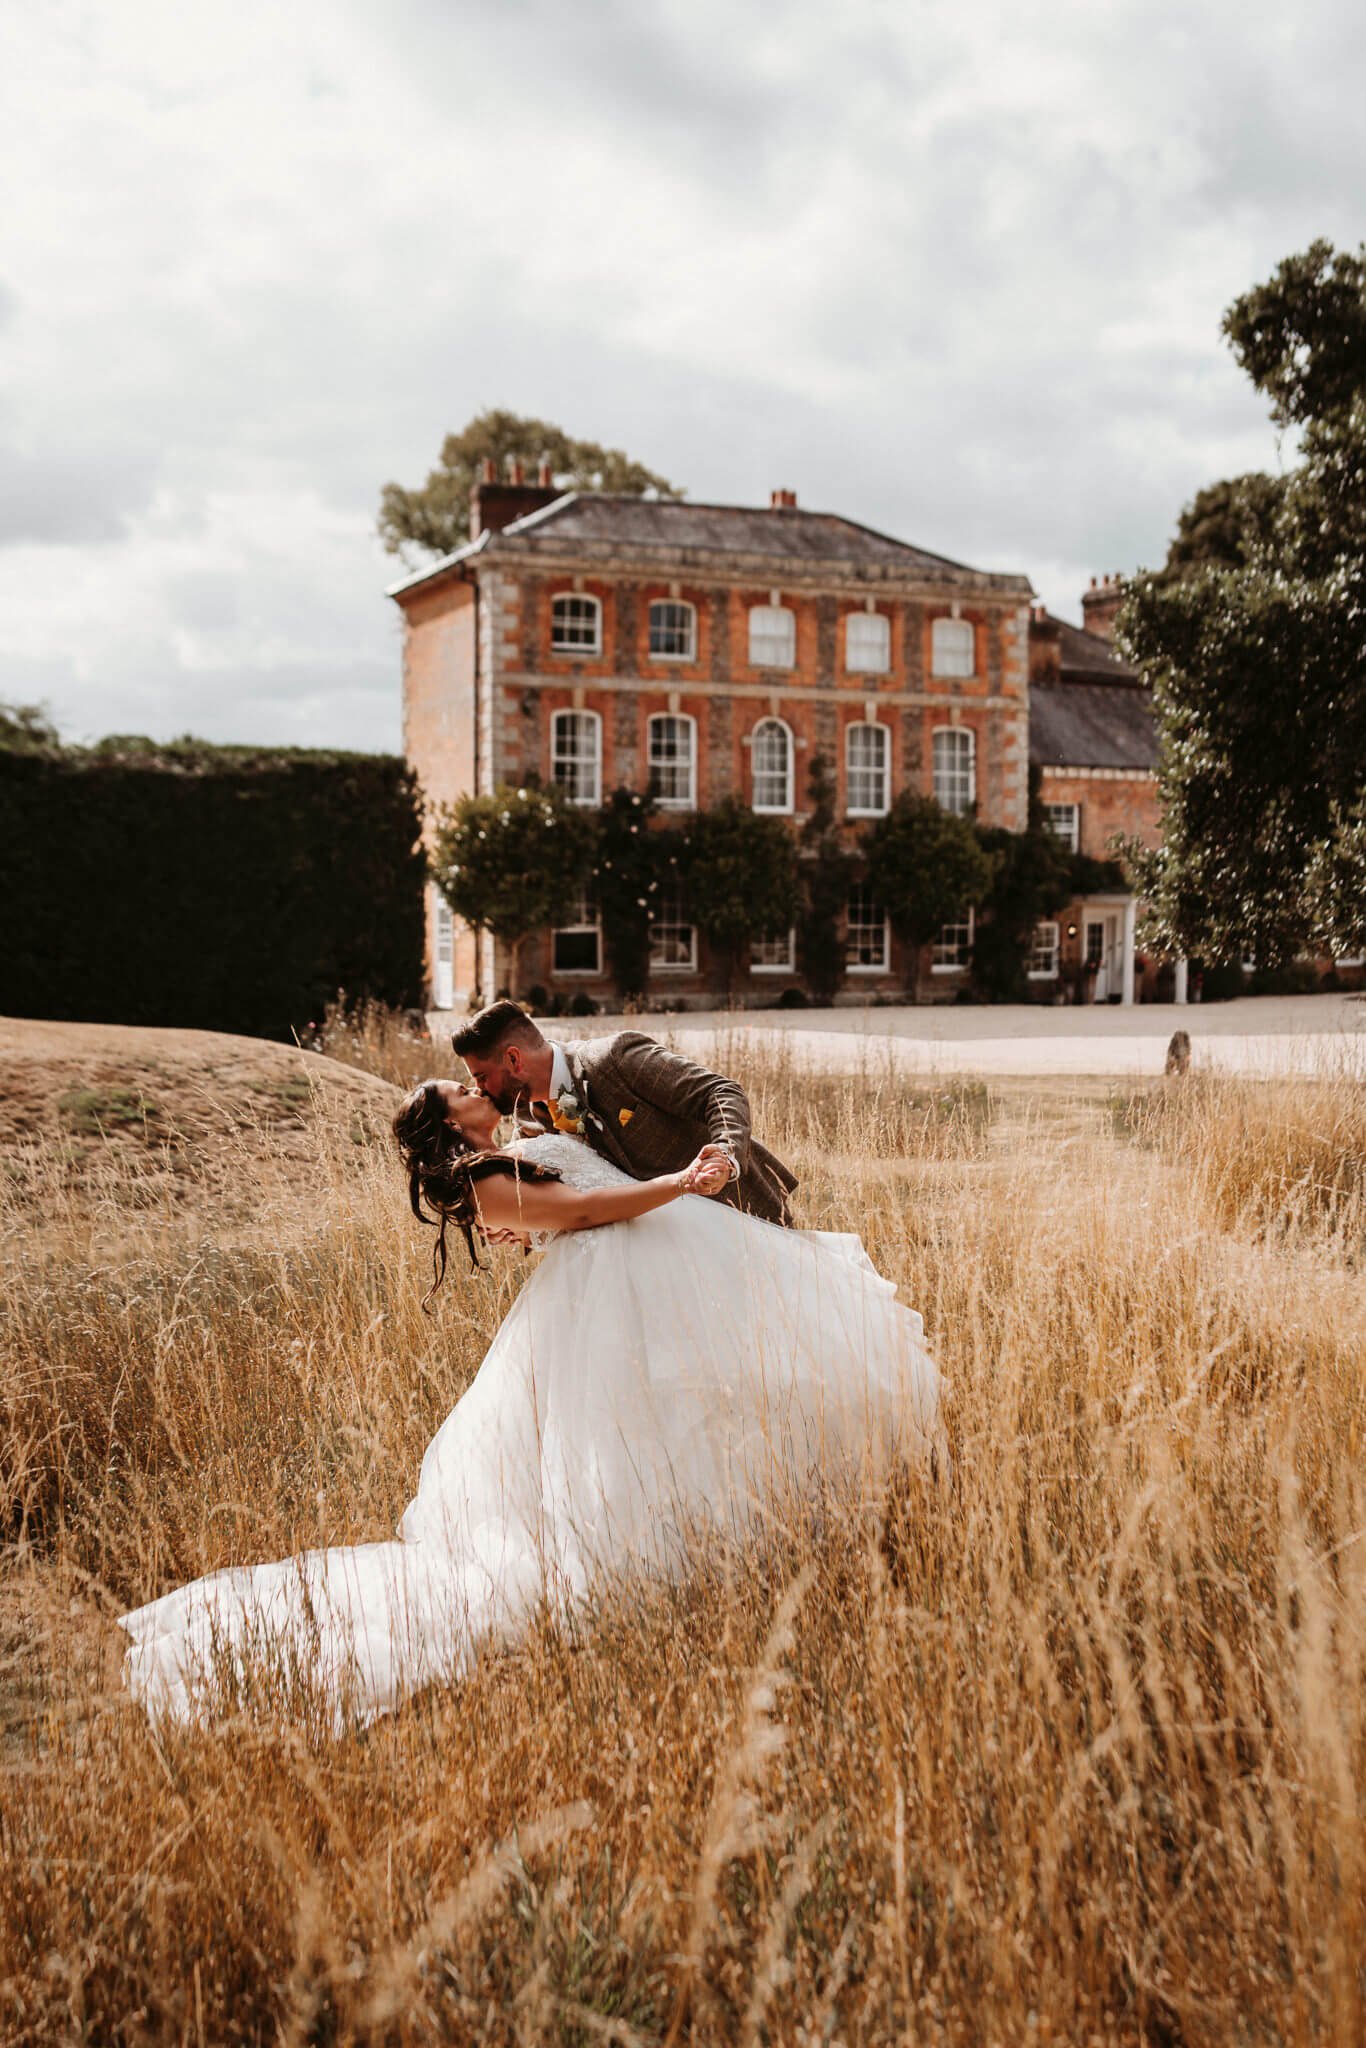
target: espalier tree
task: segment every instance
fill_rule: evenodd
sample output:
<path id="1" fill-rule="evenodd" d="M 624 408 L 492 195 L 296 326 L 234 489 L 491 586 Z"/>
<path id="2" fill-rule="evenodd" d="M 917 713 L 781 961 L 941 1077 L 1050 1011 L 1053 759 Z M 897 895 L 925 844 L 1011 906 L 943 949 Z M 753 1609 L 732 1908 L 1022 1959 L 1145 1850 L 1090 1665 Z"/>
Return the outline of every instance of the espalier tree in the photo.
<path id="1" fill-rule="evenodd" d="M 930 797 L 904 792 L 895 799 L 889 812 L 868 829 L 862 839 L 869 887 L 885 911 L 894 931 L 905 944 L 920 948 L 934 940 L 944 925 L 954 922 L 981 902 L 992 881 L 992 863 L 983 849 L 970 820 L 945 810 Z"/>
<path id="2" fill-rule="evenodd" d="M 437 812 L 429 865 L 431 876 L 455 915 L 474 928 L 488 931 L 509 948 L 512 993 L 519 991 L 521 949 L 526 938 L 545 927 L 567 924 L 592 868 L 597 836 L 594 816 L 568 803 L 559 788 L 504 787 L 485 795 L 467 795 Z"/>
<path id="3" fill-rule="evenodd" d="M 831 1003 L 845 978 L 846 954 L 842 925 L 858 857 L 844 844 L 836 817 L 837 786 L 829 758 L 819 751 L 812 756 L 808 778 L 808 810 L 799 839 L 800 898 L 796 924 L 797 965 L 818 1001 Z"/>
<path id="4" fill-rule="evenodd" d="M 725 990 L 729 993 L 741 951 L 750 941 L 790 929 L 798 904 L 797 855 L 794 839 L 781 818 L 756 814 L 742 799 L 731 795 L 696 817 L 680 862 L 690 912 L 710 942 L 721 965 Z"/>
<path id="5" fill-rule="evenodd" d="M 645 990 L 649 974 L 652 920 L 662 892 L 678 869 L 679 831 L 653 825 L 656 806 L 653 796 L 623 788 L 614 789 L 598 814 L 598 834 L 591 888 L 600 916 L 605 950 L 616 988 L 624 998 L 639 997 Z"/>
<path id="6" fill-rule="evenodd" d="M 1219 961 L 1251 955 L 1270 966 L 1307 947 L 1338 953 L 1366 948 L 1366 352 L 1366 250 L 1351 256 L 1318 241 L 1232 305 L 1222 324 L 1236 359 L 1270 402 L 1276 425 L 1298 433 L 1298 461 L 1282 478 L 1246 477 L 1204 492 L 1186 512 L 1165 569 L 1135 579 L 1118 622 L 1120 644 L 1152 683 L 1159 730 L 1164 842 L 1155 852 L 1131 844 L 1125 851 L 1138 889 L 1151 905 L 1155 938 L 1170 949 Z"/>
<path id="7" fill-rule="evenodd" d="M 492 459 L 501 478 L 509 458 L 519 458 L 534 468 L 542 461 L 548 462 L 556 488 L 676 498 L 684 493 L 623 451 L 571 436 L 555 424 L 497 408 L 479 413 L 460 430 L 445 437 L 437 463 L 421 487 L 410 489 L 392 482 L 383 486 L 377 528 L 386 551 L 404 556 L 412 548 L 446 554 L 468 541 L 470 494 L 485 459 Z"/>

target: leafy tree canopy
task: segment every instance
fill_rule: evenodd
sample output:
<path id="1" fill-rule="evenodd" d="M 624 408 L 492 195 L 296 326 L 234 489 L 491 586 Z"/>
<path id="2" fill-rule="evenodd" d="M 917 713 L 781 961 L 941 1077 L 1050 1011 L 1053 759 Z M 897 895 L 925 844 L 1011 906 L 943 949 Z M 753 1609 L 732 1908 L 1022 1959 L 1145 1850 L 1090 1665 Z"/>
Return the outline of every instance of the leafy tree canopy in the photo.
<path id="1" fill-rule="evenodd" d="M 1075 893 L 1074 856 L 1047 824 L 1039 799 L 1037 772 L 1032 776 L 1027 830 L 1017 834 L 1001 828 L 978 828 L 978 838 L 992 868 L 990 885 L 980 902 L 972 962 L 975 985 L 988 1000 L 1005 1002 L 1028 999 L 1027 960 L 1035 925 L 1062 909 Z"/>
<path id="2" fill-rule="evenodd" d="M 1156 853 L 1129 847 L 1131 872 L 1152 905 L 1157 942 L 1216 960 L 1251 955 L 1270 967 L 1307 945 L 1344 953 L 1366 945 L 1366 490 L 1366 250 L 1351 256 L 1318 241 L 1229 308 L 1223 327 L 1238 360 L 1269 400 L 1278 423 L 1299 429 L 1299 461 L 1266 497 L 1267 518 L 1254 517 L 1249 494 L 1233 488 L 1237 547 L 1215 549 L 1175 579 L 1164 572 L 1135 579 L 1119 622 L 1121 643 L 1152 682 L 1160 735 L 1164 844 Z"/>
<path id="3" fill-rule="evenodd" d="M 592 887 L 601 919 L 604 942 L 615 983 L 622 996 L 639 996 L 648 982 L 652 921 L 664 883 L 678 870 L 679 834 L 651 825 L 657 808 L 654 797 L 622 787 L 613 791 L 600 811 Z"/>
<path id="4" fill-rule="evenodd" d="M 799 853 L 800 900 L 796 928 L 798 965 L 818 1000 L 831 1002 L 845 977 L 846 953 L 841 927 L 858 858 L 843 842 L 837 819 L 837 785 L 830 761 L 819 751 L 812 756 L 808 780 L 808 812 L 801 831 Z"/>
<path id="5" fill-rule="evenodd" d="M 431 876 L 457 916 L 473 927 L 486 929 L 511 948 L 514 989 L 522 941 L 540 928 L 566 924 L 592 865 L 596 834 L 594 818 L 568 803 L 558 789 L 504 787 L 485 795 L 469 795 L 438 811 L 430 861 Z"/>
<path id="6" fill-rule="evenodd" d="M 556 488 L 677 498 L 684 492 L 619 449 L 570 436 L 558 425 L 497 408 L 478 413 L 462 430 L 445 437 L 438 462 L 421 487 L 413 490 L 391 482 L 382 489 L 378 527 L 386 551 L 401 555 L 409 546 L 445 555 L 468 541 L 470 493 L 486 458 L 492 459 L 501 478 L 510 459 L 521 458 L 532 477 L 541 461 L 548 461 Z"/>
<path id="7" fill-rule="evenodd" d="M 690 912 L 725 961 L 728 982 L 738 950 L 752 939 L 787 930 L 795 919 L 798 898 L 796 846 L 782 819 L 756 814 L 742 800 L 731 795 L 696 818 L 686 851 L 685 884 Z"/>
<path id="8" fill-rule="evenodd" d="M 1204 487 L 1180 514 L 1177 531 L 1170 545 L 1163 575 L 1165 582 L 1180 581 L 1204 567 L 1243 568 L 1273 540 L 1275 521 L 1283 499 L 1282 481 L 1259 471 Z"/>
<path id="9" fill-rule="evenodd" d="M 970 821 L 945 810 L 930 797 L 904 792 L 896 798 L 889 813 L 870 828 L 864 838 L 869 884 L 899 937 L 908 945 L 923 946 L 937 938 L 941 928 L 981 902 L 992 881 L 992 863 Z"/>
<path id="10" fill-rule="evenodd" d="M 52 758 L 62 753 L 62 742 L 45 709 L 41 706 L 0 703 L 0 752 L 33 755 Z"/>

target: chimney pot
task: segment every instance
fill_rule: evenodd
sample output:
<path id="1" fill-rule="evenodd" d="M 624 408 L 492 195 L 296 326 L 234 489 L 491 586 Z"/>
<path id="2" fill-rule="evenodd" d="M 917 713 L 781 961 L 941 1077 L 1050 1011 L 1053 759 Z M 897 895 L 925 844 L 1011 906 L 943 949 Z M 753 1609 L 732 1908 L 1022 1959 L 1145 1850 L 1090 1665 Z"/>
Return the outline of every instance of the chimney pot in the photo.
<path id="1" fill-rule="evenodd" d="M 553 477 L 551 465 L 548 459 L 543 458 L 539 463 L 537 475 L 537 483 L 540 488 L 548 489 L 553 487 Z"/>
<path id="2" fill-rule="evenodd" d="M 482 459 L 480 473 L 480 481 L 493 484 L 497 478 L 496 464 L 492 457 L 487 456 Z"/>
<path id="3" fill-rule="evenodd" d="M 771 490 L 770 508 L 774 510 L 796 509 L 797 503 L 797 497 L 795 491 L 783 488 Z"/>
<path id="4" fill-rule="evenodd" d="M 520 486 L 525 483 L 525 470 L 523 460 L 519 457 L 512 457 L 510 463 L 510 480 L 513 485 Z"/>
<path id="5" fill-rule="evenodd" d="M 1090 587 L 1093 589 L 1097 588 L 1098 580 L 1094 573 L 1090 578 Z"/>

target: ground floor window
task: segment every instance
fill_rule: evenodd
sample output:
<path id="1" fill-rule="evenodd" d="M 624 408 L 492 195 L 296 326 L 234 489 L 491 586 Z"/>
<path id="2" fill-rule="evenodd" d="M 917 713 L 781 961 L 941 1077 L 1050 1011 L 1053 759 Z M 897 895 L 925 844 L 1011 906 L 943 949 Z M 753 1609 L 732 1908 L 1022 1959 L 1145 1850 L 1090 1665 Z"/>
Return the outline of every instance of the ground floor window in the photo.
<path id="1" fill-rule="evenodd" d="M 757 973 L 795 972 L 795 931 L 790 928 L 785 932 L 752 941 L 750 951 L 751 971 Z"/>
<path id="2" fill-rule="evenodd" d="M 454 944 L 453 915 L 449 904 L 439 892 L 435 896 L 433 1000 L 436 1008 L 444 1010 L 454 1006 L 454 980 L 453 976 Z"/>
<path id="3" fill-rule="evenodd" d="M 580 892 L 568 922 L 552 933 L 552 970 L 554 974 L 596 976 L 601 973 L 601 928 L 596 909 L 587 891 Z"/>
<path id="4" fill-rule="evenodd" d="M 865 886 L 860 885 L 851 892 L 847 910 L 846 963 L 850 973 L 883 973 L 890 969 L 890 932 L 886 914 Z"/>
<path id="5" fill-rule="evenodd" d="M 1027 963 L 1028 977 L 1033 980 L 1044 980 L 1056 978 L 1059 967 L 1059 950 L 1060 928 L 1056 921 L 1042 921 L 1035 927 Z"/>
<path id="6" fill-rule="evenodd" d="M 931 948 L 931 972 L 945 973 L 965 970 L 970 964 L 975 925 L 974 914 L 970 909 L 963 918 L 943 926 L 938 939 Z"/>
<path id="7" fill-rule="evenodd" d="M 697 933 L 695 924 L 689 920 L 680 892 L 674 890 L 661 893 L 651 920 L 650 965 L 652 972 L 677 973 L 695 972 L 698 964 Z"/>

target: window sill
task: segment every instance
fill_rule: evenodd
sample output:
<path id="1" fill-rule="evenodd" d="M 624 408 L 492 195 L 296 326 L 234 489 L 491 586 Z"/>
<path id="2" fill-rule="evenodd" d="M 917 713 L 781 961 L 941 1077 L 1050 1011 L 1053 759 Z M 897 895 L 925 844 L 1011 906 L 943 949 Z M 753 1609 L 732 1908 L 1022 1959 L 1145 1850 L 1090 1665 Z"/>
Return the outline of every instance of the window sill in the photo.
<path id="1" fill-rule="evenodd" d="M 795 964 L 788 963 L 782 965 L 760 964 L 751 964 L 749 971 L 753 975 L 777 976 L 782 975 L 791 976 L 797 972 Z"/>
<path id="2" fill-rule="evenodd" d="M 602 652 L 601 646 L 591 647 L 560 647 L 552 644 L 550 650 L 551 656 L 561 659 L 586 659 L 601 658 Z"/>
<path id="3" fill-rule="evenodd" d="M 655 797 L 656 808 L 662 811 L 681 812 L 694 811 L 697 807 L 695 798 L 671 798 Z"/>
<path id="4" fill-rule="evenodd" d="M 751 808 L 755 815 L 778 816 L 792 817 L 794 813 L 792 805 L 772 806 L 768 805 L 752 804 Z"/>
<path id="5" fill-rule="evenodd" d="M 873 976 L 890 974 L 891 970 L 889 962 L 875 965 L 853 964 L 846 964 L 846 973 L 852 976 Z"/>
<path id="6" fill-rule="evenodd" d="M 696 665 L 697 659 L 696 653 L 671 654 L 648 652 L 646 658 L 648 662 L 654 664 L 658 663 L 684 665 Z"/>
<path id="7" fill-rule="evenodd" d="M 931 965 L 931 975 L 939 975 L 966 974 L 969 970 L 967 964 L 942 964 L 936 963 Z"/>
<path id="8" fill-rule="evenodd" d="M 890 811 L 890 804 L 877 808 L 861 808 L 849 807 L 845 813 L 846 818 L 860 820 L 881 818 L 887 816 Z"/>

